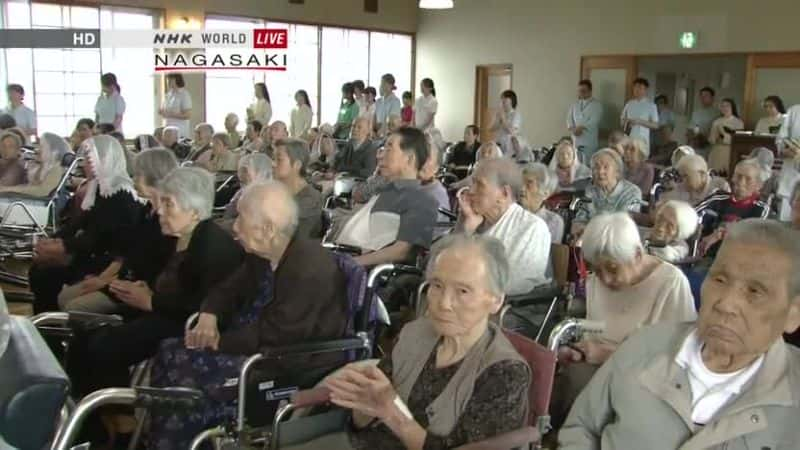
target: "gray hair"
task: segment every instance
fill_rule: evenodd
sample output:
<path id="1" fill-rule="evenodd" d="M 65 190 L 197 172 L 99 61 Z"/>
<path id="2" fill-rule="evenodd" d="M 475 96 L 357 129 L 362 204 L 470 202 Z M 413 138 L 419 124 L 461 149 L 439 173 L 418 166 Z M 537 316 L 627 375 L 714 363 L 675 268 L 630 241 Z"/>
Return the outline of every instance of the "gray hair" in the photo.
<path id="1" fill-rule="evenodd" d="M 496 158 L 490 159 L 482 160 L 477 164 L 472 177 L 482 176 L 486 178 L 495 185 L 501 188 L 508 186 L 511 189 L 514 199 L 519 198 L 523 186 L 522 173 L 516 162 L 508 158 Z"/>
<path id="2" fill-rule="evenodd" d="M 585 259 L 592 264 L 598 264 L 603 257 L 619 263 L 628 263 L 634 260 L 636 255 L 643 252 L 639 231 L 635 223 L 627 213 L 614 213 L 595 216 L 586 226 L 582 239 L 583 243 L 582 250 Z"/>
<path id="3" fill-rule="evenodd" d="M 429 260 L 426 271 L 426 277 L 430 278 L 438 258 L 444 251 L 455 248 L 474 246 L 479 249 L 487 271 L 487 279 L 485 283 L 491 293 L 499 297 L 503 297 L 510 281 L 510 267 L 503 242 L 493 237 L 478 234 L 468 235 L 460 233 L 446 235 L 432 246 Z"/>
<path id="4" fill-rule="evenodd" d="M 792 264 L 789 281 L 789 295 L 793 298 L 800 295 L 800 242 L 797 231 L 777 221 L 754 218 L 738 221 L 729 227 L 722 246 L 732 242 L 759 244 L 778 250 L 787 256 Z"/>
<path id="5" fill-rule="evenodd" d="M 764 147 L 755 148 L 750 154 L 749 158 L 757 162 L 761 170 L 761 181 L 766 182 L 772 175 L 772 168 L 774 164 L 775 156 L 772 151 Z"/>
<path id="6" fill-rule="evenodd" d="M 160 148 L 156 148 L 143 151 L 136 155 L 134 160 L 133 169 L 134 175 L 143 177 L 147 185 L 151 187 L 158 187 L 158 185 L 171 171 L 178 167 L 178 162 L 173 152 Z"/>
<path id="7" fill-rule="evenodd" d="M 555 192 L 558 184 L 558 179 L 555 173 L 542 163 L 535 162 L 533 163 L 529 163 L 522 168 L 523 177 L 532 176 L 537 179 L 540 191 L 546 195 L 549 195 Z"/>
<path id="8" fill-rule="evenodd" d="M 231 143 L 230 138 L 228 134 L 223 132 L 216 132 L 218 133 L 214 133 L 212 137 L 212 142 L 213 140 L 217 140 L 219 141 L 223 144 L 225 148 L 229 148 L 231 147 Z"/>
<path id="9" fill-rule="evenodd" d="M 251 197 L 257 198 L 263 202 L 263 197 L 270 193 L 275 193 L 279 196 L 278 204 L 283 204 L 285 209 L 276 206 L 276 202 L 270 202 L 270 206 L 269 210 L 262 208 L 256 208 L 260 217 L 259 222 L 268 222 L 278 226 L 279 232 L 289 239 L 293 237 L 299 225 L 299 208 L 295 200 L 293 195 L 283 183 L 272 180 L 267 180 L 252 183 L 245 188 L 240 199 L 240 203 L 250 201 Z M 281 224 L 277 223 L 268 216 L 275 213 L 280 212 L 286 213 L 285 223 Z"/>
<path id="10" fill-rule="evenodd" d="M 193 167 L 178 167 L 169 173 L 160 184 L 159 189 L 163 195 L 173 196 L 182 209 L 195 211 L 201 221 L 210 218 L 213 210 L 215 191 L 214 176 L 204 169 Z"/>
<path id="11" fill-rule="evenodd" d="M 174 132 L 178 137 L 179 135 L 179 128 L 176 126 L 169 125 L 171 126 L 165 126 L 162 131 L 162 138 L 168 132 Z"/>
<path id="12" fill-rule="evenodd" d="M 256 180 L 251 181 L 264 181 L 272 179 L 272 160 L 266 154 L 260 153 L 250 153 L 252 154 L 247 154 L 241 157 L 238 164 L 238 169 L 250 168 L 256 176 Z"/>
<path id="13" fill-rule="evenodd" d="M 300 176 L 305 176 L 310 154 L 308 145 L 306 141 L 298 139 L 293 139 L 281 139 L 272 144 L 274 148 L 280 147 L 284 148 L 287 155 L 292 165 L 296 162 L 301 162 L 300 172 Z"/>
<path id="14" fill-rule="evenodd" d="M 207 131 L 209 135 L 213 135 L 214 131 L 214 129 L 212 125 L 204 122 L 205 123 L 200 123 L 195 126 L 195 131 L 207 130 L 205 131 Z"/>
<path id="15" fill-rule="evenodd" d="M 599 150 L 593 155 L 591 159 L 591 165 L 593 170 L 597 160 L 602 156 L 606 156 L 610 158 L 615 164 L 618 170 L 617 175 L 621 180 L 624 176 L 624 163 L 620 155 L 614 150 L 610 148 L 604 148 Z"/>
<path id="16" fill-rule="evenodd" d="M 662 204 L 657 210 L 660 211 L 668 208 L 672 209 L 675 213 L 678 231 L 677 236 L 677 240 L 684 241 L 693 235 L 697 229 L 698 225 L 698 216 L 696 210 L 688 203 L 684 201 L 675 200 L 671 200 Z"/>
<path id="17" fill-rule="evenodd" d="M 756 171 L 756 175 L 759 180 L 763 182 L 762 177 L 763 179 L 762 169 L 760 165 L 757 160 L 753 159 L 744 159 L 737 163 L 735 167 L 734 171 L 740 167 L 744 168 L 745 167 L 752 167 Z"/>

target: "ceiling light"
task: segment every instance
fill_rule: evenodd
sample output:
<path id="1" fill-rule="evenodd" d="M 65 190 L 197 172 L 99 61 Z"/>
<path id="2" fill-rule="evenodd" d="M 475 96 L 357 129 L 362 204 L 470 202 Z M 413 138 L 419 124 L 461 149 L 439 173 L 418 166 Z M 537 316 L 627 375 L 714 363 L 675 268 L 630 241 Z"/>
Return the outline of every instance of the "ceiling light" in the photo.
<path id="1" fill-rule="evenodd" d="M 453 0 L 419 0 L 419 8 L 424 9 L 449 9 L 454 7 L 454 3 Z"/>

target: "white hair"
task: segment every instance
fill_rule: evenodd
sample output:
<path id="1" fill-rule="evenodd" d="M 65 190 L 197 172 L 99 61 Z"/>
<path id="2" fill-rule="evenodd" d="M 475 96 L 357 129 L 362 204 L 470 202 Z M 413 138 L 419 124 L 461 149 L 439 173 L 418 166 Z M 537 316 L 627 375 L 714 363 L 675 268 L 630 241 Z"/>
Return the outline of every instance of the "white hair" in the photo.
<path id="1" fill-rule="evenodd" d="M 691 147 L 687 145 L 681 145 L 674 150 L 670 159 L 672 167 L 678 165 L 679 161 L 683 158 L 689 155 L 694 155 L 696 154 L 695 150 Z"/>
<path id="2" fill-rule="evenodd" d="M 657 210 L 661 211 L 670 207 L 674 211 L 678 230 L 676 240 L 684 241 L 691 237 L 695 232 L 698 226 L 698 216 L 696 210 L 687 202 L 676 200 L 671 200 L 662 204 Z"/>
<path id="3" fill-rule="evenodd" d="M 256 201 L 264 203 L 264 198 L 268 195 L 274 195 L 277 197 L 271 199 L 271 206 L 270 210 L 260 207 L 256 209 L 258 216 L 258 221 L 262 223 L 269 222 L 274 226 L 278 227 L 279 231 L 287 238 L 292 238 L 297 230 L 299 223 L 299 207 L 294 199 L 293 195 L 283 183 L 273 180 L 266 180 L 252 183 L 243 190 L 240 200 L 240 205 L 250 201 Z M 279 212 L 284 213 L 288 216 L 278 219 L 284 223 L 278 223 L 274 218 L 269 216 Z M 276 201 L 279 205 L 283 204 L 283 208 L 274 206 Z"/>
<path id="4" fill-rule="evenodd" d="M 479 249 L 485 265 L 487 278 L 485 282 L 487 290 L 496 296 L 504 297 L 510 278 L 510 270 L 509 263 L 503 243 L 494 237 L 478 234 L 468 235 L 461 233 L 453 233 L 445 236 L 434 244 L 431 249 L 431 253 L 426 270 L 426 276 L 430 279 L 434 268 L 439 256 L 448 249 L 475 246 Z"/>
<path id="5" fill-rule="evenodd" d="M 539 191 L 545 195 L 549 195 L 555 192 L 558 185 L 558 177 L 555 173 L 542 163 L 534 162 L 523 166 L 523 176 L 532 176 L 537 180 L 539 187 Z"/>
<path id="6" fill-rule="evenodd" d="M 169 126 L 165 126 L 162 131 L 162 136 L 168 132 L 173 132 L 177 135 L 179 135 L 179 129 L 177 126 L 173 126 L 171 125 Z"/>
<path id="7" fill-rule="evenodd" d="M 606 156 L 610 158 L 615 164 L 617 168 L 617 175 L 621 180 L 624 176 L 624 163 L 621 157 L 618 152 L 610 148 L 604 148 L 599 150 L 592 156 L 591 161 L 592 168 L 594 168 L 596 161 L 602 156 Z"/>
<path id="8" fill-rule="evenodd" d="M 635 223 L 627 213 L 613 213 L 595 216 L 586 226 L 582 239 L 583 243 L 582 250 L 584 257 L 589 263 L 596 264 L 603 258 L 622 263 L 627 263 L 633 261 L 637 254 L 643 253 L 640 234 Z"/>
<path id="9" fill-rule="evenodd" d="M 706 160 L 702 156 L 694 154 L 688 154 L 682 157 L 675 167 L 680 171 L 681 170 L 703 172 L 708 172 L 708 166 Z"/>

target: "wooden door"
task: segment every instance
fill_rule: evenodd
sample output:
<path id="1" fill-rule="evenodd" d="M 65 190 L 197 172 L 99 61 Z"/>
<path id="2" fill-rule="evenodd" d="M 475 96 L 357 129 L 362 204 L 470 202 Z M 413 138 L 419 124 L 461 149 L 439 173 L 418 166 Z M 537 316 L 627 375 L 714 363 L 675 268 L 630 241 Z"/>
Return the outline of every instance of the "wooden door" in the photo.
<path id="1" fill-rule="evenodd" d="M 494 136 L 490 129 L 500 105 L 500 94 L 505 90 L 512 88 L 512 67 L 509 63 L 499 65 L 480 65 L 476 67 L 475 106 L 474 123 L 478 125 L 481 131 L 480 136 L 481 142 L 489 142 Z"/>
<path id="2" fill-rule="evenodd" d="M 591 80 L 593 85 L 593 96 L 604 106 L 603 117 L 599 128 L 601 140 L 607 138 L 609 131 L 621 128 L 619 119 L 623 108 L 626 102 L 631 96 L 631 88 L 633 81 L 637 76 L 637 60 L 635 56 L 582 56 L 581 61 L 581 78 Z"/>
<path id="3" fill-rule="evenodd" d="M 745 104 L 741 113 L 747 129 L 754 129 L 756 122 L 765 115 L 762 107 L 762 103 L 765 97 L 771 95 L 779 95 L 787 109 L 794 104 L 800 104 L 800 52 L 778 52 L 776 53 L 754 53 L 748 55 L 744 98 Z"/>

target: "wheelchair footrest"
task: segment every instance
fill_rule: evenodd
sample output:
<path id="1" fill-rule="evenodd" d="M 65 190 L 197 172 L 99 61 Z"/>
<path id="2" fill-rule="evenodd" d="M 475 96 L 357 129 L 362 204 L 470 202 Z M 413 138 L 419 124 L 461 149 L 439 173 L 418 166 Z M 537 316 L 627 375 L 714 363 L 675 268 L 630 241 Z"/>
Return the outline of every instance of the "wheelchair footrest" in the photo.
<path id="1" fill-rule="evenodd" d="M 146 387 L 135 387 L 137 397 L 134 403 L 134 407 L 153 408 L 188 409 L 197 407 L 204 397 L 203 391 L 195 389 L 179 387 L 156 388 Z"/>

